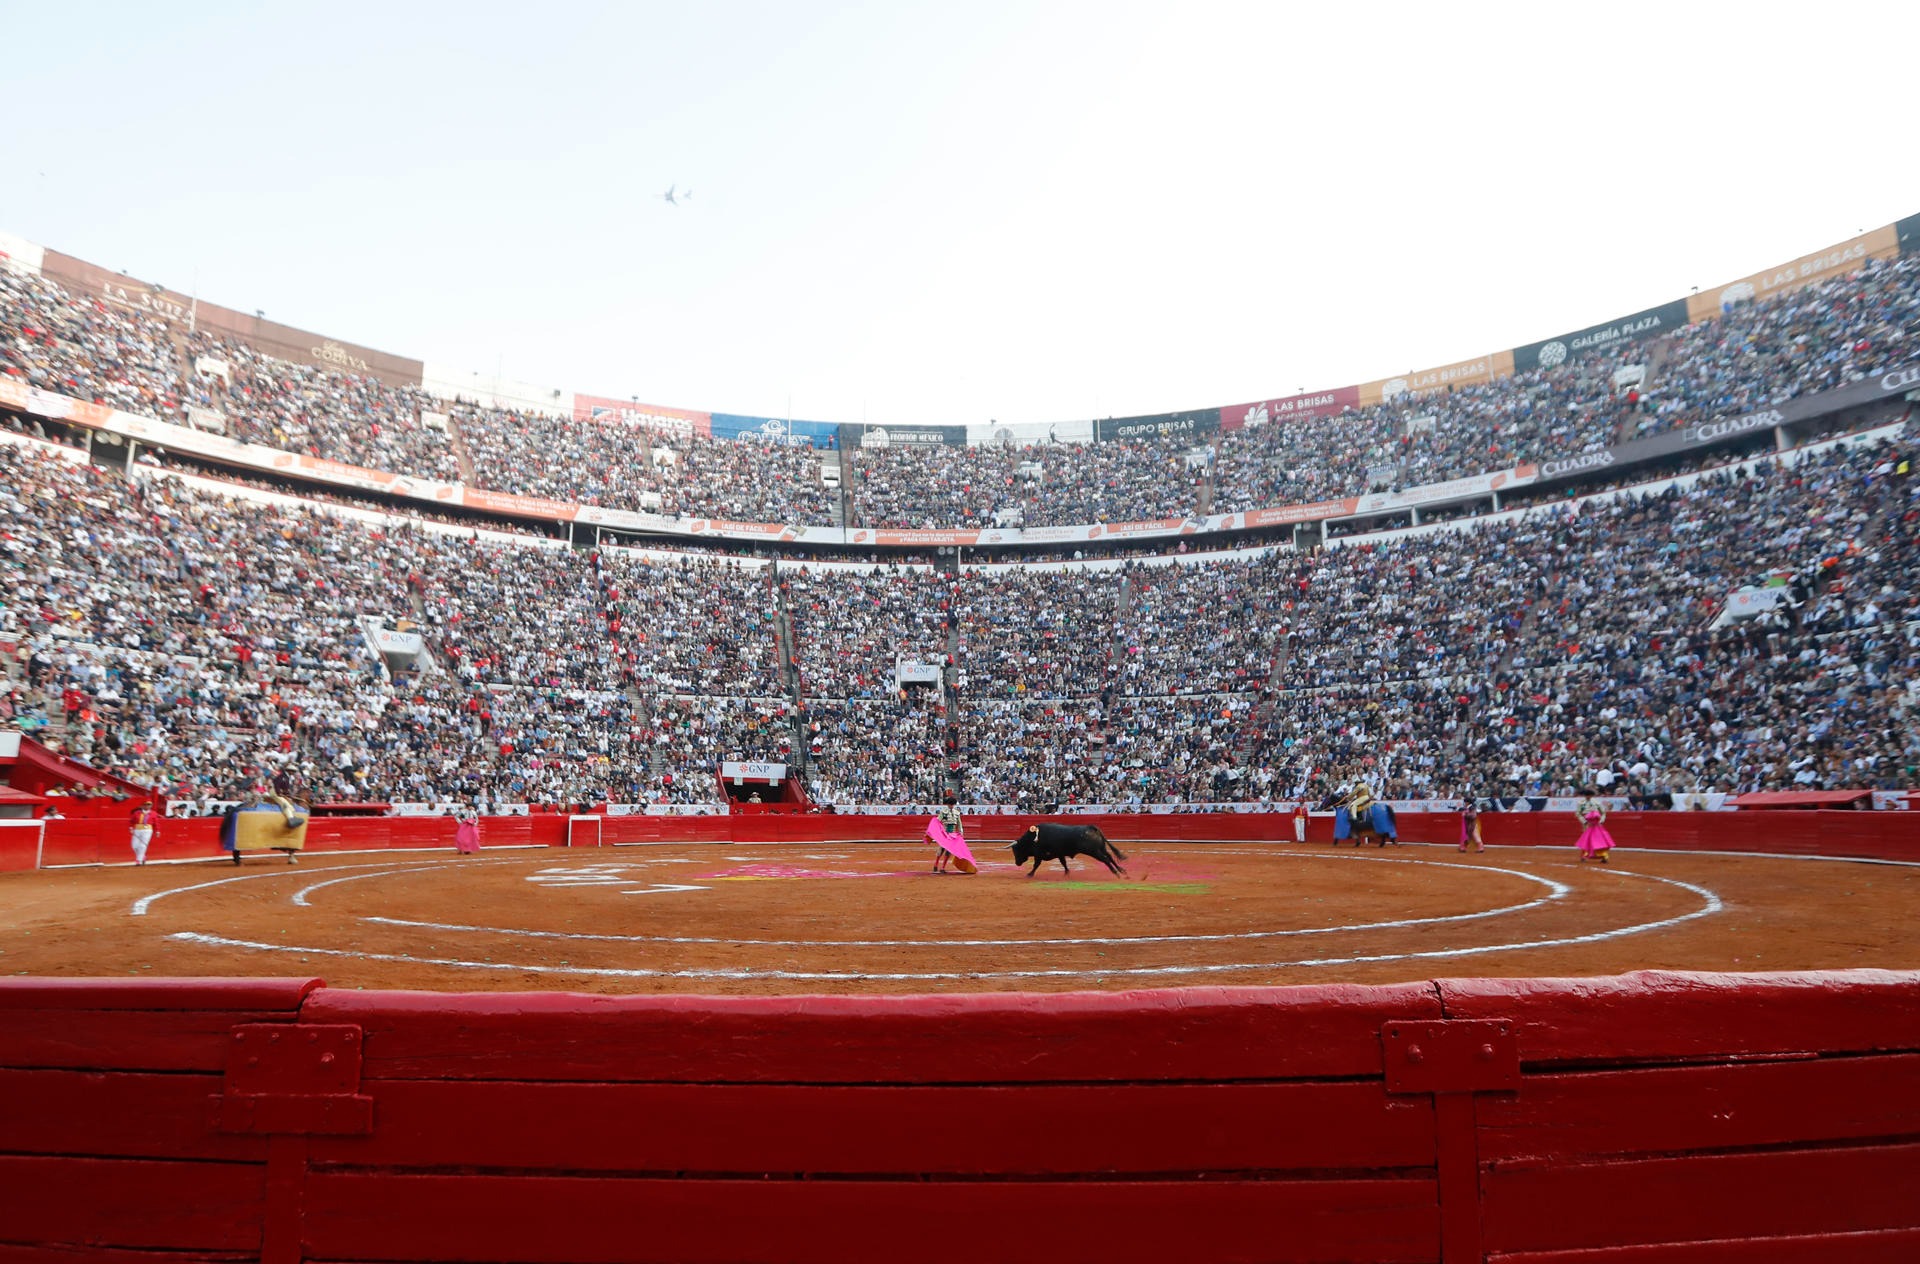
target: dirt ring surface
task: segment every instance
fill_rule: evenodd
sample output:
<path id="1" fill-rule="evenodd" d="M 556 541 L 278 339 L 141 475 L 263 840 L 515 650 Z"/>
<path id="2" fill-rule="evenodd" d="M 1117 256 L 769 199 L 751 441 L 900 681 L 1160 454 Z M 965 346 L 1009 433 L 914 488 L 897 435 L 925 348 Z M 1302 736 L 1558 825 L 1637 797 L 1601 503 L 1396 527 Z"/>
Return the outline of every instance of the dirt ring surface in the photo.
<path id="1" fill-rule="evenodd" d="M 272 858 L 0 875 L 0 972 L 48 975 L 322 975 L 332 986 L 465 991 L 693 992 L 727 994 L 1071 990 L 1343 982 L 1381 983 L 1446 976 L 1582 976 L 1646 968 L 1741 971 L 1920 966 L 1920 866 L 1807 857 L 1618 851 L 1612 864 L 1579 863 L 1571 849 L 1495 848 L 1482 855 L 1423 845 L 1363 849 L 1239 844 L 1130 845 L 1124 879 L 1084 860 L 1029 876 L 987 852 L 979 875 L 930 875 L 928 849 L 896 845 L 735 845 L 506 850 L 467 859 L 441 852 L 306 856 L 297 867 Z"/>

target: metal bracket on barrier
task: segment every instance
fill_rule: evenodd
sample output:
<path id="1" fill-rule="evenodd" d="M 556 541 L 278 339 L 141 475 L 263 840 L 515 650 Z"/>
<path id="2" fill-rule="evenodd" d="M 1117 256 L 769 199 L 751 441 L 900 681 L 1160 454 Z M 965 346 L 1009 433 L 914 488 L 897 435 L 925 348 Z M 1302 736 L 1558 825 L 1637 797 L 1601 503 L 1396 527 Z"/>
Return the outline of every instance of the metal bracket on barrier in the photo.
<path id="1" fill-rule="evenodd" d="M 372 1131 L 372 1098 L 360 1094 L 362 1028 L 351 1024 L 258 1024 L 237 1025 L 231 1031 L 223 1093 L 213 1099 L 218 1131 L 261 1134 L 364 1135 Z"/>
<path id="2" fill-rule="evenodd" d="M 1391 1093 L 1444 1093 L 1518 1090 L 1521 1085 L 1520 1059 L 1512 1022 L 1505 1020 L 1388 1021 L 1382 1029 L 1386 1089 Z"/>

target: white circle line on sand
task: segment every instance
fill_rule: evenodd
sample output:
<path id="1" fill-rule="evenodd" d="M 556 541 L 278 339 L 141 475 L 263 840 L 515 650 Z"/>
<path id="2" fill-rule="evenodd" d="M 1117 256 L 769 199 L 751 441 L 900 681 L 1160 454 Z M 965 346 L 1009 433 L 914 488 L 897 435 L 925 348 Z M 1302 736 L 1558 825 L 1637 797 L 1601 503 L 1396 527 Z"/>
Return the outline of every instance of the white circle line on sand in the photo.
<path id="1" fill-rule="evenodd" d="M 920 981 L 1205 975 L 1256 970 L 1318 967 L 1411 960 L 1436 960 L 1492 953 L 1597 943 L 1674 926 L 1720 912 L 1724 904 L 1714 891 L 1685 881 L 1619 870 L 1619 876 L 1655 881 L 1687 890 L 1701 897 L 1702 907 L 1674 917 L 1576 936 L 1447 949 L 1268 962 L 1199 964 L 1091 969 L 1053 969 L 997 971 L 888 972 L 764 970 L 748 968 L 665 969 L 626 967 L 554 966 L 370 952 L 245 941 L 195 932 L 177 932 L 168 939 L 209 946 L 457 968 L 595 977 L 743 980 L 916 982 Z"/>
<path id="2" fill-rule="evenodd" d="M 137 899 L 128 909 L 131 916 L 145 916 L 153 903 L 170 896 L 227 885 L 237 882 L 270 878 L 312 877 L 311 871 L 303 873 L 295 869 L 277 868 L 272 871 L 233 875 L 216 880 L 158 891 Z M 333 867 L 330 871 L 335 872 L 349 869 L 378 871 L 359 876 L 378 876 L 378 872 L 394 870 L 432 868 L 436 866 L 422 864 L 420 858 L 416 857 L 374 864 L 354 865 Z M 484 864 L 526 863 L 522 860 L 502 859 L 478 862 Z"/>
<path id="3" fill-rule="evenodd" d="M 1471 913 L 1390 920 L 1358 924 L 1261 931 L 1119 937 L 1090 937 L 1035 939 L 938 939 L 796 940 L 594 934 L 452 924 L 373 916 L 360 919 L 374 924 L 462 933 L 480 933 L 531 938 L 606 942 L 836 948 L 841 947 L 924 947 L 933 948 L 1110 945 L 1239 941 L 1437 925 L 1485 919 L 1525 911 L 1568 896 L 1572 888 L 1549 878 L 1525 872 L 1491 867 L 1440 863 L 1436 866 L 1510 875 L 1548 887 L 1548 894 L 1529 901 Z M 1430 862 L 1384 858 L 1372 858 L 1383 863 L 1437 865 Z M 1333 859 L 1325 856 L 1302 856 L 1298 859 Z"/>

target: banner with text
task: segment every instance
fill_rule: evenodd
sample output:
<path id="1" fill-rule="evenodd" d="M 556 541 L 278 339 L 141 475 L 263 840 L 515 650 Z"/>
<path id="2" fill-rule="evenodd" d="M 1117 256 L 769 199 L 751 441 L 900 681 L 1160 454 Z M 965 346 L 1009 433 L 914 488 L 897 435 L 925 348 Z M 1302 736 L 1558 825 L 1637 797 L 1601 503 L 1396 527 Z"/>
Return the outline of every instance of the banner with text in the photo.
<path id="1" fill-rule="evenodd" d="M 1360 387 L 1350 386 L 1328 391 L 1303 394 L 1249 404 L 1226 406 L 1220 410 L 1219 427 L 1223 432 L 1301 419 L 1333 416 L 1360 405 Z"/>
<path id="2" fill-rule="evenodd" d="M 1158 415 L 1099 420 L 1095 424 L 1095 435 L 1098 442 L 1149 442 L 1190 439 L 1198 443 L 1219 430 L 1221 421 L 1219 409 L 1204 409 Z"/>
<path id="3" fill-rule="evenodd" d="M 1514 368 L 1512 351 L 1502 351 L 1472 359 L 1361 385 L 1357 389 L 1360 406 L 1367 407 L 1408 394 L 1418 395 L 1462 386 L 1479 384 L 1512 375 Z"/>
<path id="4" fill-rule="evenodd" d="M 829 449 L 838 442 L 839 423 L 780 419 L 757 416 L 712 413 L 710 419 L 712 437 L 719 438 Z"/>
<path id="5" fill-rule="evenodd" d="M 968 432 L 967 426 L 939 425 L 908 426 L 898 425 L 885 426 L 843 422 L 839 427 L 839 443 L 843 449 L 867 448 L 963 446 L 967 444 Z"/>
<path id="6" fill-rule="evenodd" d="M 1599 470 L 1636 465 L 1714 446 L 1744 435 L 1769 432 L 1773 429 L 1881 401 L 1902 398 L 1907 392 L 1920 390 L 1920 361 L 1896 369 L 1883 371 L 1849 385 L 1792 399 L 1755 412 L 1685 425 L 1672 432 L 1592 452 L 1571 453 L 1539 462 L 1535 481 L 1543 484 L 1570 480 Z"/>
<path id="7" fill-rule="evenodd" d="M 1896 225 L 1887 225 L 1836 245 L 1689 298 L 1689 319 L 1696 322 L 1716 317 L 1724 311 L 1748 302 L 1764 300 L 1857 269 L 1870 258 L 1881 259 L 1896 257 L 1901 251 Z"/>
<path id="8" fill-rule="evenodd" d="M 1514 372 L 1524 372 L 1537 368 L 1554 368 L 1579 355 L 1589 351 L 1659 336 L 1686 325 L 1689 319 L 1686 300 L 1676 300 L 1605 324 L 1593 326 L 1515 349 L 1512 355 Z"/>
<path id="9" fill-rule="evenodd" d="M 712 432 L 711 415 L 705 412 L 655 405 L 633 400 L 619 400 L 575 393 L 573 414 L 575 421 L 597 421 L 643 427 L 678 435 L 710 436 Z"/>
<path id="10" fill-rule="evenodd" d="M 1049 423 L 1001 423 L 996 421 L 965 426 L 966 442 L 971 446 L 1021 447 L 1025 446 L 1091 443 L 1095 441 L 1095 423 L 1090 420 Z"/>
<path id="11" fill-rule="evenodd" d="M 263 353 L 294 363 L 351 374 L 375 377 L 394 386 L 420 387 L 423 377 L 424 363 L 349 343 L 344 343 L 227 308 L 151 283 L 134 279 L 55 251 L 45 251 L 42 273 L 67 288 L 90 294 L 125 312 L 162 321 L 174 326 L 232 337 Z"/>

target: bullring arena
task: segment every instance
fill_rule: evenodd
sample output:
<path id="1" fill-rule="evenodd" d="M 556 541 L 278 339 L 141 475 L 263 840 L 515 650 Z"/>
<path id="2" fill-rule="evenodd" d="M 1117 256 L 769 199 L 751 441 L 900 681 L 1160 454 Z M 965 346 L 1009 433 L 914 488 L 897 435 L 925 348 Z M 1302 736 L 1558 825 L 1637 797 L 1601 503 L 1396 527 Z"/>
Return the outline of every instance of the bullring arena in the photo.
<path id="1" fill-rule="evenodd" d="M 722 413 L 521 382 L 326 337 L 0 234 L 0 1264 L 955 1260 L 1739 1264 L 1920 1260 L 1920 614 L 1919 214 L 1703 291 L 1466 360 L 1286 397 L 1139 416 L 915 426 Z M 1010 844 L 1029 825 L 1105 847 L 1120 860 L 1018 867 Z M 938 873 L 929 839 L 962 825 L 978 871 Z M 655 207 L 685 223 L 707 205 L 674 183 Z M 1336 845 L 1335 820 L 1398 838 Z"/>

